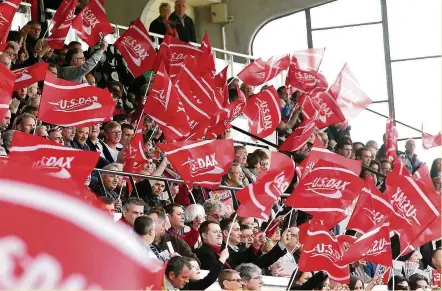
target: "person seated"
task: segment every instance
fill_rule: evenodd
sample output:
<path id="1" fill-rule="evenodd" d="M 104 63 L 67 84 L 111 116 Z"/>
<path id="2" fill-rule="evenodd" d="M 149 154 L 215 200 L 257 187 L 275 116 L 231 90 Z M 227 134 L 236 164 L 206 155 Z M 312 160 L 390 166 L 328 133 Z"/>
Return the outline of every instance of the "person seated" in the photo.
<path id="1" fill-rule="evenodd" d="M 261 269 L 257 266 L 253 264 L 249 263 L 246 263 L 239 265 L 236 269 L 240 276 L 243 284 L 243 290 L 261 290 L 263 285 L 262 274 L 262 273 Z"/>
<path id="2" fill-rule="evenodd" d="M 218 278 L 218 282 L 222 290 L 231 291 L 237 291 L 242 290 L 243 284 L 243 282 L 238 272 L 234 270 L 226 269 L 227 270 L 222 270 L 219 274 Z"/>
<path id="3" fill-rule="evenodd" d="M 185 285 L 189 282 L 190 278 L 191 269 L 192 267 L 189 262 L 187 258 L 178 256 L 175 256 L 170 259 L 167 264 L 165 271 L 165 287 L 167 291 L 174 291 L 178 290 L 183 289 Z"/>
<path id="4" fill-rule="evenodd" d="M 204 290 L 211 286 L 217 279 L 219 274 L 222 269 L 224 264 L 229 256 L 229 251 L 226 249 L 221 252 L 219 260 L 216 264 L 211 267 L 209 273 L 203 278 L 200 277 L 200 267 L 198 261 L 192 258 L 187 258 L 192 266 L 190 278 L 190 281 L 185 287 L 186 290 Z"/>

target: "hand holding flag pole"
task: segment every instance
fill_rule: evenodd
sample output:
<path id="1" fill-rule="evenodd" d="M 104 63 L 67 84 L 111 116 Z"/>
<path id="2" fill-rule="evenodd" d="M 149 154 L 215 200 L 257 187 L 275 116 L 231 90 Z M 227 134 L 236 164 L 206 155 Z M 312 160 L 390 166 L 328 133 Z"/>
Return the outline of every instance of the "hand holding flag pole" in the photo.
<path id="1" fill-rule="evenodd" d="M 231 232 L 233 228 L 233 226 L 235 222 L 237 217 L 237 213 L 235 213 L 235 215 L 233 219 L 229 230 L 228 235 L 226 239 L 226 248 L 228 248 L 230 235 L 231 235 Z"/>

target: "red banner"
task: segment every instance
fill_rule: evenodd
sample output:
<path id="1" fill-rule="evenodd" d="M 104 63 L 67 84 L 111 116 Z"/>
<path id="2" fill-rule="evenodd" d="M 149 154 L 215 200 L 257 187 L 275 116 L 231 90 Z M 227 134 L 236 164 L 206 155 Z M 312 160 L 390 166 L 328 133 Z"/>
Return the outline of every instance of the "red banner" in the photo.
<path id="1" fill-rule="evenodd" d="M 9 108 L 10 102 L 11 104 L 12 94 L 13 90 L 16 78 L 16 77 L 13 72 L 12 72 L 7 68 L 4 65 L 0 64 L 0 75 L 2 76 L 0 79 L 0 119 L 3 119 L 5 115 Z"/>
<path id="2" fill-rule="evenodd" d="M 271 80 L 289 67 L 290 61 L 290 55 L 283 55 L 281 56 L 272 57 L 265 63 L 261 58 L 255 61 L 244 68 L 237 76 L 240 80 L 247 84 L 251 86 L 259 86 Z"/>
<path id="3" fill-rule="evenodd" d="M 317 116 L 311 119 L 303 121 L 286 139 L 279 147 L 278 149 L 281 151 L 293 152 L 301 149 L 305 145 L 316 128 Z"/>
<path id="4" fill-rule="evenodd" d="M 31 66 L 19 69 L 13 71 L 16 77 L 14 88 L 13 91 L 18 90 L 22 88 L 27 87 L 34 83 L 44 80 L 48 69 L 48 63 L 44 62 L 39 62 Z"/>
<path id="5" fill-rule="evenodd" d="M 138 17 L 134 22 L 119 38 L 114 44 L 120 52 L 127 64 L 129 70 L 136 79 L 144 73 L 152 70 L 156 59 L 156 51 L 151 41 L 151 37 L 143 24 Z"/>
<path id="6" fill-rule="evenodd" d="M 57 290 L 61 289 L 84 290 L 88 289 L 95 290 L 161 290 L 164 283 L 164 265 L 154 261 L 146 251 L 146 247 L 131 235 L 128 227 L 114 224 L 112 218 L 107 214 L 81 200 L 83 190 L 68 181 L 45 175 L 22 164 L 10 164 L 6 167 L 0 167 L 0 201 L 2 208 L 0 219 L 5 222 L 10 221 L 11 217 L 21 217 L 12 223 L 0 223 L 0 255 L 2 262 L 0 289 L 9 290 L 19 289 L 34 290 Z M 118 266 L 118 277 L 115 272 L 116 269 L 102 266 Z"/>
<path id="7" fill-rule="evenodd" d="M 114 30 L 107 18 L 104 6 L 104 0 L 91 0 L 87 6 L 79 13 L 73 22 L 72 26 L 76 31 L 79 38 L 85 42 L 91 47 L 95 46 L 102 38 L 107 35 L 113 33 Z"/>
<path id="8" fill-rule="evenodd" d="M 48 123 L 68 127 L 68 126 L 77 127 L 91 126 L 95 124 L 112 120 L 114 109 L 116 104 L 108 90 L 109 89 L 102 89 L 84 84 L 72 82 L 56 78 L 51 72 L 47 73 L 40 106 L 37 118 Z"/>
<path id="9" fill-rule="evenodd" d="M 54 18 L 55 23 L 51 31 L 51 35 L 47 39 L 47 41 L 52 49 L 59 49 L 63 48 L 65 40 L 75 17 L 75 9 L 78 4 L 78 0 L 64 0 L 60 5 L 55 14 L 53 20 Z"/>
<path id="10" fill-rule="evenodd" d="M 10 31 L 13 20 L 13 18 L 21 2 L 21 0 L 7 0 L 0 3 L 0 47 L 1 45 L 5 45 L 7 44 L 6 40 L 9 32 Z"/>

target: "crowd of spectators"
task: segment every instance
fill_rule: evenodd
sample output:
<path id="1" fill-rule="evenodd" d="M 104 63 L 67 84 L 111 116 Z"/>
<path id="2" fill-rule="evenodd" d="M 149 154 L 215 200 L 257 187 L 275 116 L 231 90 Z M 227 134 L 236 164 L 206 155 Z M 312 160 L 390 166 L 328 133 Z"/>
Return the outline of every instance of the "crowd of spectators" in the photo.
<path id="1" fill-rule="evenodd" d="M 196 186 L 190 195 L 186 185 L 136 177 L 134 190 L 130 193 L 121 176 L 94 171 L 84 186 L 105 204 L 103 208 L 111 214 L 122 213 L 119 222 L 130 227 L 131 235 L 138 236 L 153 259 L 166 264 L 166 289 L 205 290 L 217 280 L 222 290 L 261 290 L 264 276 L 277 276 L 290 277 L 297 268 L 301 247 L 299 243 L 299 225 L 309 219 L 309 215 L 298 210 L 296 218 L 290 222 L 284 215 L 288 212 L 282 201 L 278 202 L 273 213 L 277 227 L 267 229 L 268 223 L 252 218 L 240 217 L 233 222 L 231 214 L 238 208 L 234 190 L 225 190 L 221 194 Z M 49 62 L 49 70 L 59 78 L 109 89 L 117 104 L 112 122 L 79 128 L 63 127 L 42 123 L 37 119 L 43 83 L 36 83 L 14 92 L 9 110 L 0 122 L 1 142 L 0 155 L 8 156 L 14 130 L 36 135 L 68 147 L 99 152 L 101 156 L 96 168 L 113 171 L 122 171 L 122 151 L 134 136 L 136 119 L 150 89 L 150 78 L 143 76 L 133 79 L 115 48 L 103 40 L 98 47 L 83 51 L 79 42 L 73 41 L 57 52 L 51 49 L 43 37 L 40 22 L 31 21 L 19 31 L 10 31 L 7 45 L 0 57 L 0 63 L 13 70 L 42 62 Z M 375 171 L 362 170 L 361 177 L 370 176 L 381 191 L 385 191 L 385 178 L 394 166 L 385 156 L 385 134 L 382 146 L 373 140 L 364 142 L 352 140 L 350 124 L 343 123 L 331 126 L 323 131 L 316 131 L 304 147 L 291 155 L 297 165 L 309 154 L 315 139 L 319 139 L 326 149 L 350 159 L 361 160 L 363 165 Z M 242 188 L 255 181 L 259 175 L 269 167 L 269 152 L 261 149 L 248 153 L 247 146 L 237 145 L 235 149 L 235 161 L 222 181 L 222 185 Z M 160 16 L 151 23 L 149 31 L 164 35 L 169 34 L 182 40 L 196 42 L 195 31 L 192 19 L 186 15 L 186 3 L 182 0 L 176 0 L 173 14 L 168 3 L 160 4 Z M 165 141 L 161 131 L 149 116 L 145 115 L 142 131 L 145 144 L 145 153 L 149 159 L 141 173 L 148 176 L 179 178 L 168 161 L 154 144 Z M 277 130 L 279 144 L 300 124 L 302 107 L 295 107 L 299 93 L 290 96 L 283 85 L 278 89 L 282 118 Z M 441 270 L 441 241 L 435 244 L 429 243 L 399 259 L 418 263 L 420 271 Z M 379 279 L 375 274 L 376 264 L 359 261 L 350 266 L 352 274 L 350 285 L 343 288 L 354 290 L 372 289 Z M 311 273 L 298 270 L 290 287 L 294 290 L 330 290 L 333 284 L 323 272 Z M 388 284 L 389 290 L 429 289 L 432 283 L 419 272 L 410 276 L 396 275 Z M 417 143 L 411 139 L 406 142 L 405 150 L 397 154 L 413 174 L 423 164 L 415 154 Z M 431 177 L 437 194 L 441 192 L 441 158 L 436 158 L 431 166 Z M 238 99 L 235 88 L 240 81 L 233 78 L 228 80 L 230 102 Z M 247 98 L 261 90 L 243 83 L 239 85 Z M 227 131 L 217 138 L 229 138 L 231 132 Z M 296 187 L 297 179 L 295 175 L 289 189 Z M 209 271 L 208 275 L 201 279 L 201 269 Z M 335 234 L 343 233 L 338 227 L 334 227 Z M 226 206 L 225 200 L 231 200 L 231 208 Z"/>

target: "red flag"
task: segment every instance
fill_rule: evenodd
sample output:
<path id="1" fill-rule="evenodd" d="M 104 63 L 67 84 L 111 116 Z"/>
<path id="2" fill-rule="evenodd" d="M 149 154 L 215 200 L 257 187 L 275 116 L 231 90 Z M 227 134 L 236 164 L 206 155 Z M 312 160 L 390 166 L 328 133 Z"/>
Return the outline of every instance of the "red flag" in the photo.
<path id="1" fill-rule="evenodd" d="M 438 134 L 434 136 L 426 134 L 427 133 L 422 132 L 422 140 L 423 148 L 425 149 L 429 149 L 434 147 L 441 146 L 442 142 L 442 137 L 441 133 Z"/>
<path id="2" fill-rule="evenodd" d="M 154 71 L 158 69 L 162 61 L 164 63 L 165 67 L 168 72 L 171 79 L 174 80 L 174 79 L 180 71 L 181 67 L 185 60 L 186 56 L 196 56 L 200 54 L 201 50 L 188 43 L 179 40 L 167 34 L 164 38 L 159 50 L 154 67 Z"/>
<path id="3" fill-rule="evenodd" d="M 78 4 L 78 0 L 64 0 L 60 5 L 55 14 L 53 19 L 55 23 L 51 30 L 51 35 L 47 39 L 47 41 L 51 47 L 51 48 L 55 49 L 59 49 L 63 48 L 64 43 L 73 21 L 75 18 L 75 9 Z"/>
<path id="4" fill-rule="evenodd" d="M 13 90 L 18 90 L 22 88 L 27 87 L 32 84 L 40 81 L 45 79 L 48 67 L 48 63 L 44 62 L 39 62 L 31 66 L 19 69 L 13 71 L 16 77 L 14 88 Z"/>
<path id="5" fill-rule="evenodd" d="M 339 264 L 342 265 L 347 265 L 362 259 L 378 264 L 386 266 L 392 266 L 392 255 L 390 237 L 389 232 L 390 234 L 389 222 L 384 222 L 388 219 L 385 218 L 383 223 L 378 225 L 363 235 L 353 244 L 346 250 Z"/>
<path id="6" fill-rule="evenodd" d="M 9 32 L 10 31 L 13 20 L 13 18 L 21 2 L 21 0 L 7 0 L 0 3 L 0 43 L 1 45 L 5 45 L 7 44 L 6 40 Z"/>
<path id="7" fill-rule="evenodd" d="M 10 158 L 10 163 L 19 161 L 39 170 L 51 176 L 59 178 L 72 180 L 79 185 L 83 185 L 88 175 L 92 172 L 96 165 L 101 153 L 90 151 L 84 151 L 66 147 L 46 139 L 36 136 L 17 131 L 13 133 L 12 145 L 9 156 Z"/>
<path id="8" fill-rule="evenodd" d="M 388 117 L 390 118 L 387 118 L 386 129 L 386 156 L 389 161 L 393 161 L 398 158 L 397 157 L 397 146 L 398 132 L 394 126 L 394 122 L 392 117 Z"/>
<path id="9" fill-rule="evenodd" d="M 107 89 L 102 89 L 84 84 L 72 82 L 56 78 L 52 73 L 47 72 L 44 89 L 43 90 L 41 102 L 38 114 L 38 119 L 48 123 L 67 127 L 70 126 L 75 127 L 90 126 L 95 124 L 112 120 L 114 108 L 116 103 Z"/>
<path id="10" fill-rule="evenodd" d="M 290 55 L 283 55 L 281 56 L 272 57 L 265 63 L 261 58 L 255 61 L 244 68 L 237 76 L 240 80 L 247 84 L 251 86 L 259 86 L 271 80 L 289 67 L 290 61 Z"/>
<path id="11" fill-rule="evenodd" d="M 47 176 L 36 170 L 21 165 L 9 165 L 0 169 L 0 202 L 3 208 L 0 214 L 0 219 L 5 222 L 14 217 L 21 217 L 12 223 L 1 223 L 0 228 L 0 256 L 2 260 L 2 280 L 0 280 L 0 289 L 10 290 L 17 289 L 72 289 L 76 290 L 89 289 L 107 289 L 160 290 L 164 282 L 164 267 L 159 263 L 154 262 L 146 251 L 146 247 L 129 233 L 129 228 L 119 225 L 115 225 L 109 215 L 82 201 L 77 193 L 84 187 L 77 187 L 69 181 Z M 103 264 L 107 266 L 118 266 L 118 277 L 114 268 L 103 268 Z M 49 235 L 55 231 L 58 235 Z M 124 280 L 119 276 L 124 276 Z"/>
<path id="12" fill-rule="evenodd" d="M 311 69 L 301 70 L 298 63 L 297 59 L 293 56 L 292 57 L 287 75 L 285 83 L 286 86 L 290 86 L 292 89 L 296 89 L 305 93 L 307 93 L 317 87 L 322 88 L 328 88 L 328 83 L 324 76 L 317 72 Z"/>
<path id="13" fill-rule="evenodd" d="M 281 151 L 293 152 L 299 150 L 305 145 L 316 128 L 316 124 L 317 118 L 311 118 L 313 119 L 303 121 L 286 139 L 279 147 L 278 149 Z"/>
<path id="14" fill-rule="evenodd" d="M 358 115 L 368 107 L 372 102 L 372 101 L 366 94 L 362 89 L 359 84 L 355 77 L 349 68 L 346 63 L 338 76 L 336 80 L 330 89 L 331 95 L 335 97 L 338 105 L 346 119 L 346 120 L 350 120 Z"/>
<path id="15" fill-rule="evenodd" d="M 324 91 L 324 88 L 317 87 L 308 94 L 303 94 L 298 101 L 298 105 L 303 107 L 302 115 L 306 119 L 311 119 L 318 111 L 319 117 L 318 115 L 317 126 L 319 129 L 324 128 L 331 125 L 345 121 L 345 118 L 334 97 L 330 93 L 330 91 Z"/>
<path id="16" fill-rule="evenodd" d="M 351 216 L 347 226 L 347 229 L 355 230 L 362 234 L 366 233 L 384 220 L 384 219 L 393 215 L 393 210 L 390 204 L 388 193 L 382 193 L 378 190 L 369 176 L 365 177 L 365 185 L 362 190 Z"/>
<path id="17" fill-rule="evenodd" d="M 362 180 L 354 173 L 346 168 L 342 165 L 337 164 L 323 160 L 319 160 L 311 171 L 303 178 L 290 196 L 285 200 L 285 205 L 290 206 L 309 213 L 320 219 L 327 219 L 330 212 L 344 213 L 347 208 L 359 194 L 363 186 Z"/>
<path id="18" fill-rule="evenodd" d="M 87 6 L 79 13 L 73 22 L 72 26 L 76 31 L 79 38 L 85 42 L 91 47 L 95 46 L 102 38 L 107 35 L 113 33 L 114 30 L 107 18 L 104 6 L 104 0 L 91 0 Z"/>
<path id="19" fill-rule="evenodd" d="M 9 108 L 10 103 L 11 103 L 13 88 L 15 83 L 16 77 L 13 72 L 12 72 L 7 68 L 4 65 L 0 64 L 0 75 L 2 76 L 0 79 L 0 119 L 3 119 L 5 115 Z M 0 6 L 0 7 L 5 4 L 3 2 Z"/>
<path id="20" fill-rule="evenodd" d="M 401 247 L 402 251 L 407 245 L 412 243 L 424 230 L 427 225 L 434 219 L 440 219 L 440 210 L 435 205 L 440 204 L 440 196 L 432 189 L 427 187 L 418 181 L 414 181 L 411 177 L 400 175 L 391 171 L 386 179 L 387 190 L 390 196 L 390 203 L 394 211 L 397 215 L 390 217 L 391 229 L 400 232 Z"/>
<path id="21" fill-rule="evenodd" d="M 216 69 L 214 57 L 212 51 L 212 46 L 211 46 L 207 31 L 206 31 L 202 41 L 201 44 L 201 54 L 199 54 L 196 60 L 196 62 L 198 69 L 201 73 L 205 72 L 209 73 L 211 77 L 215 76 L 216 74 Z"/>
<path id="22" fill-rule="evenodd" d="M 359 160 L 352 160 L 336 154 L 331 152 L 324 148 L 320 140 L 316 138 L 313 146 L 311 149 L 309 154 L 303 161 L 299 166 L 303 169 L 303 175 L 305 176 L 310 170 L 314 168 L 316 163 L 321 159 L 324 160 L 341 165 L 341 166 L 346 168 L 353 172 L 356 176 L 361 172 L 362 162 Z"/>
<path id="23" fill-rule="evenodd" d="M 392 172 L 397 174 L 399 175 L 410 176 L 411 178 L 411 174 L 410 171 L 406 168 L 405 161 L 403 161 L 396 157 L 393 161 L 393 167 Z"/>
<path id="24" fill-rule="evenodd" d="M 416 249 L 425 244 L 434 240 L 440 239 L 442 237 L 441 226 L 441 221 L 440 217 L 434 217 L 423 229 L 423 231 L 411 242 L 411 246 L 415 249 Z M 441 211 L 440 204 L 435 205 L 439 213 L 441 213 Z"/>
<path id="25" fill-rule="evenodd" d="M 430 172 L 426 164 L 427 163 L 423 163 L 418 169 L 412 176 L 412 179 L 416 180 L 414 181 L 419 181 L 423 184 L 430 188 L 430 189 L 434 187 L 432 181 L 431 177 Z"/>
<path id="26" fill-rule="evenodd" d="M 272 85 L 259 93 L 254 95 L 249 99 L 245 108 L 244 109 L 244 113 L 249 121 L 249 132 L 259 137 L 264 138 L 272 134 L 275 130 L 279 124 L 281 120 L 281 110 L 279 100 L 279 96 L 277 92 Z"/>
<path id="27" fill-rule="evenodd" d="M 161 130 L 162 130 L 167 141 L 181 140 L 189 134 L 190 129 L 186 112 L 174 87 L 171 82 L 163 64 L 162 63 L 156 75 L 148 98 L 145 104 L 144 111 L 146 113 L 158 124 Z"/>
<path id="28" fill-rule="evenodd" d="M 205 84 L 202 78 L 195 74 L 196 70 L 195 66 L 191 58 L 186 58 L 180 72 L 175 79 L 174 84 L 176 90 L 180 98 L 184 108 L 189 118 L 189 125 L 192 130 L 196 129 L 199 124 L 210 124 L 210 118 L 219 110 L 214 102 L 214 90 Z"/>
<path id="29" fill-rule="evenodd" d="M 137 127 L 137 131 L 129 144 L 125 150 L 123 154 L 123 171 L 126 172 L 138 174 L 142 171 L 144 166 L 148 160 L 144 152 L 144 144 L 142 132 L 142 128 L 144 123 L 144 117 L 142 117 Z"/>
<path id="30" fill-rule="evenodd" d="M 293 57 L 295 57 L 296 58 L 299 65 L 299 68 L 303 70 L 311 70 L 315 72 L 317 72 L 322 62 L 323 56 L 325 52 L 325 48 L 314 48 L 310 49 L 304 50 L 294 52 Z"/>
<path id="31" fill-rule="evenodd" d="M 223 175 L 227 174 L 234 160 L 234 145 L 231 139 L 223 140 L 188 141 L 186 141 L 164 144 L 156 144 L 166 155 L 173 166 L 184 181 L 191 187 L 195 184 L 211 189 L 217 189 L 220 184 Z"/>
<path id="32" fill-rule="evenodd" d="M 311 224 L 310 228 L 307 232 L 307 238 L 305 239 L 298 265 L 299 269 L 305 272 L 310 271 L 317 271 L 322 270 L 327 272 L 331 280 L 344 284 L 348 284 L 350 279 L 350 271 L 348 265 L 340 265 L 339 262 L 342 258 L 344 254 L 344 248 L 343 243 L 339 242 L 336 238 L 331 235 L 327 228 L 318 224 Z"/>
<path id="33" fill-rule="evenodd" d="M 254 183 L 250 184 L 245 188 L 236 193 L 236 197 L 240 203 L 237 214 L 242 217 L 253 217 L 268 220 L 268 216 L 274 203 L 275 203 L 288 187 L 294 174 L 295 166 L 291 158 L 284 154 L 277 152 L 271 152 L 270 163 L 270 169 L 262 173 Z"/>
<path id="34" fill-rule="evenodd" d="M 129 70 L 136 79 L 144 73 L 152 70 L 156 59 L 156 52 L 152 43 L 151 38 L 143 23 L 142 23 L 138 17 L 134 22 L 114 44 L 120 52 L 127 64 Z"/>

